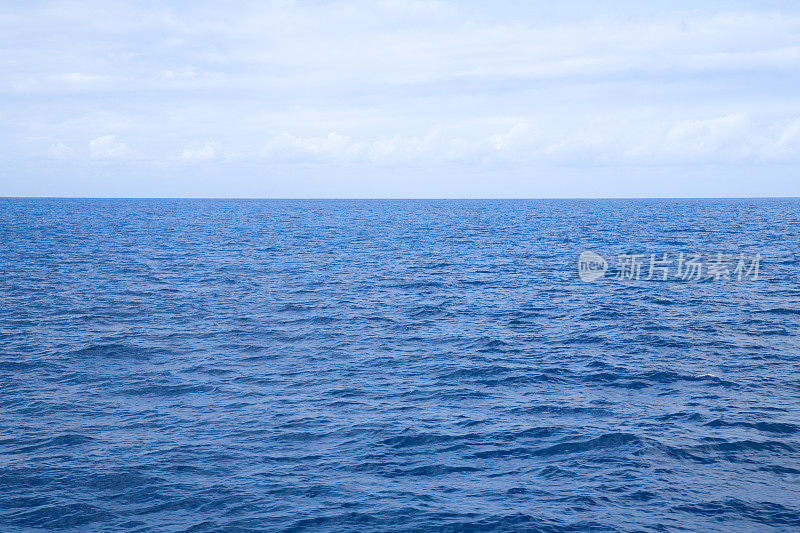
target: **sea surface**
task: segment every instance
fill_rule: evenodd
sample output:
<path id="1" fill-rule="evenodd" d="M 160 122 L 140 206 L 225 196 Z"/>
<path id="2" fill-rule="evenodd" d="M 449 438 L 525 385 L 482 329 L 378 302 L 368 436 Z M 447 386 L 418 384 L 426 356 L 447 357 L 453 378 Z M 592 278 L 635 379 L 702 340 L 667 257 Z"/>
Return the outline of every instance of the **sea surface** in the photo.
<path id="1" fill-rule="evenodd" d="M 0 531 L 426 531 L 800 531 L 800 200 L 385 201 L 0 199 Z M 758 279 L 737 279 L 732 262 L 729 279 L 647 279 L 651 254 L 674 260 L 681 253 L 762 255 Z M 607 275 L 592 283 L 581 282 L 576 260 L 587 249 L 609 260 Z M 641 276 L 616 279 L 615 264 L 620 254 L 645 257 Z"/>

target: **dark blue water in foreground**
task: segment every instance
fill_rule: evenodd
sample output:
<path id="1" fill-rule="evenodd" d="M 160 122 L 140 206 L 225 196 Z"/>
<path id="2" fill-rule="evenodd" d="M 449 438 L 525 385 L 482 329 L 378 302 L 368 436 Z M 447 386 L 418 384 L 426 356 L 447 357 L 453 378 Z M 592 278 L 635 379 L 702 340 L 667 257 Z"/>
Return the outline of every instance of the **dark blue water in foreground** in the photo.
<path id="1" fill-rule="evenodd" d="M 800 523 L 800 200 L 646 201 L 314 201 L 0 200 L 0 530 L 289 531 L 798 531 Z M 623 253 L 763 254 L 760 281 L 615 280 L 612 273 L 591 285 L 580 281 L 575 260 L 587 248 L 612 260 Z"/>

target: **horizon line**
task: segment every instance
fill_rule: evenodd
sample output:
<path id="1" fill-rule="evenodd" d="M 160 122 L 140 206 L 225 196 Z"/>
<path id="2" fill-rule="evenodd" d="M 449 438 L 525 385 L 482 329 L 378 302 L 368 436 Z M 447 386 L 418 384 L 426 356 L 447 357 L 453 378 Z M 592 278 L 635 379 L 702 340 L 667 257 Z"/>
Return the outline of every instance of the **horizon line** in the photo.
<path id="1" fill-rule="evenodd" d="M 800 196 L 670 196 L 636 197 L 632 196 L 562 197 L 550 196 L 534 197 L 392 197 L 293 197 L 221 196 L 112 196 L 0 196 L 0 200 L 246 200 L 279 201 L 293 200 L 298 201 L 368 201 L 372 200 L 387 201 L 426 201 L 430 200 L 453 201 L 488 200 L 752 200 L 785 199 L 800 199 Z"/>

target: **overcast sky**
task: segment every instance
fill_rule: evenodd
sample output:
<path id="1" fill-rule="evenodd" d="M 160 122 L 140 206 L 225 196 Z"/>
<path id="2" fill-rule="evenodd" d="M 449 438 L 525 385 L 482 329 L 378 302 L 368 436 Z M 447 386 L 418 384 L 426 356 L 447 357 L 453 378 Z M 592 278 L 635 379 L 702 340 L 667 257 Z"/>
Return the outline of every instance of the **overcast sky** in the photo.
<path id="1" fill-rule="evenodd" d="M 5 0 L 0 9 L 0 195 L 25 196 L 348 197 L 511 197 L 800 196 L 800 2 L 790 1 L 536 1 L 454 2 L 415 0 L 332 1 L 42 2 Z"/>

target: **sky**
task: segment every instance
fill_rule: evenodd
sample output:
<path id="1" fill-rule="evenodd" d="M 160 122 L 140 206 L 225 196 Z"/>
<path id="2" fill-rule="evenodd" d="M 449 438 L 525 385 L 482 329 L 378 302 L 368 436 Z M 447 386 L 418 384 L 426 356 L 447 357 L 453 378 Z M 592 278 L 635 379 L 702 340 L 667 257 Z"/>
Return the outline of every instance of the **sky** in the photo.
<path id="1" fill-rule="evenodd" d="M 800 1 L 750 1 L 430 1 L 426 0 L 106 2 L 7 0 L 0 4 L 0 196 L 347 198 L 729 197 L 800 196 Z"/>

